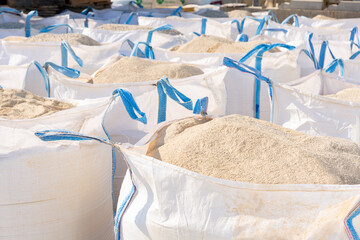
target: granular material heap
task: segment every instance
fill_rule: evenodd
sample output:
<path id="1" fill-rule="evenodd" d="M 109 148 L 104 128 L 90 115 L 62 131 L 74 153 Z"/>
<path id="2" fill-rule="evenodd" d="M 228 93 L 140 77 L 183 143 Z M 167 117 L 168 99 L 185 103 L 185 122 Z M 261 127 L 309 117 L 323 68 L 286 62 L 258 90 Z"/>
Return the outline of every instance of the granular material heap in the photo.
<path id="1" fill-rule="evenodd" d="M 91 46 L 96 46 L 100 45 L 100 43 L 93 39 L 85 35 L 77 33 L 59 34 L 42 33 L 28 38 L 24 41 L 29 42 L 59 42 L 63 40 L 64 40 L 68 43 L 73 45 L 80 44 Z"/>
<path id="2" fill-rule="evenodd" d="M 360 184 L 360 149 L 358 144 L 348 140 L 337 138 L 312 136 L 272 124 L 268 122 L 239 115 L 230 115 L 225 117 L 213 118 L 189 118 L 176 121 L 158 131 L 155 139 L 148 146 L 147 155 L 198 173 L 213 177 L 245 182 L 264 184 Z"/>
<path id="3" fill-rule="evenodd" d="M 33 94 L 29 92 L 24 90 L 6 89 L 0 89 L 0 118 L 11 119 L 30 119 L 53 114 L 59 111 L 65 110 L 74 107 L 74 105 L 56 100 L 42 97 Z"/>
<path id="4" fill-rule="evenodd" d="M 246 53 L 258 45 L 265 43 L 269 43 L 268 41 L 258 40 L 246 42 L 237 42 L 229 40 L 224 38 L 213 36 L 202 35 L 202 36 L 194 38 L 194 39 L 183 45 L 177 46 L 170 50 L 183 53 Z"/>
<path id="5" fill-rule="evenodd" d="M 119 83 L 130 82 L 141 82 L 161 79 L 164 75 L 170 79 L 179 79 L 197 75 L 203 74 L 203 71 L 197 67 L 188 64 L 178 63 L 164 62 L 134 57 L 124 57 L 109 66 L 100 71 L 96 73 L 93 79 L 93 84 Z"/>

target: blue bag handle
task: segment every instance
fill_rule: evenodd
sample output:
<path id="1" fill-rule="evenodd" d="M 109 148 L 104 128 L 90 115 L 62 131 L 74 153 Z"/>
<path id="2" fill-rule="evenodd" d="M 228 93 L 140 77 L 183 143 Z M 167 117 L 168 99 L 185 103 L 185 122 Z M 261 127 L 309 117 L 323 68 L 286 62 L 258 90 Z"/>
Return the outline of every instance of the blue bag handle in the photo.
<path id="1" fill-rule="evenodd" d="M 273 32 L 284 32 L 282 33 L 287 34 L 288 31 L 286 29 L 278 28 L 264 28 L 266 29 L 262 29 L 262 33 L 266 32 L 264 31 Z"/>
<path id="2" fill-rule="evenodd" d="M 147 124 L 147 120 L 146 115 L 145 113 L 141 111 L 130 92 L 124 89 L 117 89 L 113 91 L 113 96 L 115 97 L 120 96 L 127 111 L 127 112 L 132 119 L 142 122 L 143 124 Z M 137 114 L 141 116 L 140 117 L 138 116 L 137 115 Z"/>
<path id="3" fill-rule="evenodd" d="M 68 53 L 70 53 L 70 54 L 74 60 L 78 63 L 78 65 L 82 67 L 83 66 L 83 62 L 81 58 L 77 56 L 73 50 L 70 46 L 66 41 L 62 40 L 61 43 L 61 49 L 62 65 L 63 67 L 67 67 L 68 65 Z"/>
<path id="4" fill-rule="evenodd" d="M 248 42 L 249 40 L 249 39 L 248 35 L 247 35 L 243 33 L 242 34 L 238 34 L 238 35 L 235 41 L 244 42 Z"/>
<path id="5" fill-rule="evenodd" d="M 293 17 L 295 27 L 299 27 L 299 23 L 298 16 L 295 14 L 293 14 L 289 16 L 281 23 L 281 25 L 285 25 L 285 24 L 289 23 L 289 22 Z"/>
<path id="6" fill-rule="evenodd" d="M 110 142 L 110 141 L 100 137 L 98 137 L 87 135 L 82 134 L 70 131 L 59 129 L 57 130 L 49 130 L 39 131 L 35 132 L 35 136 L 46 142 L 63 140 L 74 141 L 85 141 L 94 140 L 114 147 L 114 143 Z"/>
<path id="7" fill-rule="evenodd" d="M 332 73 L 334 72 L 337 67 L 339 67 L 339 76 L 343 77 L 344 75 L 344 64 L 342 59 L 334 59 L 333 61 L 328 64 L 324 67 L 325 71 L 325 72 Z"/>
<path id="8" fill-rule="evenodd" d="M 140 4 L 136 3 L 136 1 L 131 1 L 130 0 L 129 5 L 137 6 L 135 7 L 141 8 L 145 8 Z"/>
<path id="9" fill-rule="evenodd" d="M 354 45 L 358 46 L 358 49 L 360 44 L 358 33 L 358 27 L 354 27 L 351 31 L 350 38 L 350 43 L 351 41 L 350 47 L 352 52 L 353 46 Z M 355 42 L 356 40 L 356 44 Z"/>
<path id="10" fill-rule="evenodd" d="M 208 99 L 209 101 L 208 97 L 203 97 L 205 98 L 198 99 L 195 104 L 193 112 L 195 114 L 207 115 L 208 103 Z"/>
<path id="11" fill-rule="evenodd" d="M 207 20 L 206 18 L 202 18 L 201 21 L 201 32 L 200 34 L 196 32 L 193 32 L 194 34 L 198 36 L 205 35 L 206 31 L 206 26 Z"/>
<path id="12" fill-rule="evenodd" d="M 256 53 L 263 49 L 267 49 L 264 51 L 268 51 L 276 47 L 282 47 L 291 50 L 295 49 L 295 46 L 293 46 L 285 44 L 279 43 L 275 43 L 277 44 L 260 44 L 255 47 L 252 49 L 242 57 L 239 61 L 240 62 L 244 62 L 247 60 Z M 260 56 L 259 54 L 259 56 L 258 59 Z"/>
<path id="13" fill-rule="evenodd" d="M 55 70 L 59 72 L 68 77 L 73 78 L 78 78 L 80 75 L 80 71 L 78 70 L 66 67 L 57 65 L 57 64 L 51 62 L 47 62 L 44 64 L 44 68 L 47 70 L 50 65 L 54 70 Z"/>
<path id="14" fill-rule="evenodd" d="M 141 52 L 140 54 L 142 53 L 140 49 L 139 50 L 139 46 L 140 44 L 144 44 L 147 50 L 148 48 L 149 50 L 149 57 L 146 58 L 155 59 L 154 51 L 153 51 L 152 47 L 145 42 L 136 42 L 135 46 L 134 46 L 130 55 L 131 56 L 139 56 L 139 51 Z"/>
<path id="15" fill-rule="evenodd" d="M 169 97 L 176 102 L 184 107 L 189 110 L 193 110 L 193 104 L 191 99 L 187 97 L 172 86 L 169 81 L 167 77 L 164 77 L 158 81 L 156 85 L 157 85 L 158 94 L 159 98 L 158 117 L 158 123 L 160 123 L 166 120 L 166 112 L 167 100 L 167 96 Z"/>
<path id="16" fill-rule="evenodd" d="M 30 63 L 29 68 L 31 65 L 35 65 L 37 69 L 38 69 L 42 76 L 44 81 L 45 88 L 47 93 L 47 97 L 50 97 L 50 85 L 49 78 L 48 74 L 42 65 L 37 61 L 34 60 Z M 25 82 L 27 78 L 27 73 L 26 75 Z"/>
<path id="17" fill-rule="evenodd" d="M 315 55 L 315 52 L 312 42 L 313 33 L 308 33 L 307 39 L 308 41 L 307 40 L 308 49 L 310 50 L 301 50 L 304 52 L 310 57 L 314 64 L 315 68 L 315 69 L 319 69 L 318 62 Z"/>
<path id="18" fill-rule="evenodd" d="M 356 57 L 357 59 L 357 57 L 360 53 L 360 51 L 355 52 L 353 55 L 351 55 L 349 59 L 352 60 L 354 60 Z"/>
<path id="19" fill-rule="evenodd" d="M 133 97 L 131 93 L 124 89 L 117 89 L 113 91 L 112 96 L 112 100 L 108 106 L 103 116 L 102 123 L 102 127 L 109 140 L 112 141 L 112 139 L 105 127 L 105 119 L 108 111 L 112 103 L 114 102 L 115 98 L 119 97 L 120 96 L 127 112 L 132 119 L 142 122 L 143 124 L 147 124 L 147 119 L 145 113 L 144 113 L 140 110 Z M 112 173 L 112 181 L 114 181 L 114 178 L 116 170 L 116 160 L 115 149 L 113 146 L 112 151 L 113 166 Z M 119 212 L 115 213 L 114 211 L 113 213 L 115 217 L 115 223 L 119 223 L 120 218 L 119 217 Z M 115 198 L 114 191 L 112 191 L 113 203 L 114 207 L 115 205 Z M 136 188 L 134 184 L 133 185 L 132 192 Z M 139 118 L 134 111 L 135 110 L 140 116 Z M 128 167 L 131 175 L 131 170 L 129 166 Z M 115 227 L 115 231 L 116 233 L 116 229 Z"/>
<path id="20" fill-rule="evenodd" d="M 0 84 L 0 89 L 4 89 L 3 88 Z"/>
<path id="21" fill-rule="evenodd" d="M 246 19 L 250 19 L 259 22 L 259 25 L 256 31 L 255 35 L 259 35 L 265 24 L 269 19 L 269 16 L 265 16 L 263 19 L 259 19 L 254 17 L 249 16 L 245 16 L 242 20 L 240 24 L 238 20 L 233 20 L 231 23 L 231 24 L 236 23 L 239 34 L 242 34 L 243 32 Z"/>
<path id="22" fill-rule="evenodd" d="M 85 17 L 84 23 L 84 27 L 87 28 L 88 28 L 88 21 L 89 17 L 94 17 L 95 16 L 93 12 L 88 12 Z"/>
<path id="23" fill-rule="evenodd" d="M 256 69 L 249 66 L 245 64 L 231 59 L 226 57 L 224 57 L 223 62 L 224 65 L 231 68 L 235 68 L 243 72 L 248 73 L 252 75 L 254 75 L 257 80 L 265 81 L 268 85 L 269 87 L 269 91 L 271 107 L 270 118 L 270 122 L 273 122 L 273 89 L 271 81 L 267 78 L 261 75 L 261 72 Z"/>
<path id="24" fill-rule="evenodd" d="M 302 49 L 301 52 L 303 52 L 313 61 L 315 69 L 320 70 L 318 69 L 323 69 L 324 62 L 326 53 L 327 48 L 333 59 L 336 59 L 329 46 L 329 45 L 328 41 L 323 41 L 321 47 L 319 55 L 319 61 L 316 57 L 314 49 L 312 42 L 313 33 L 308 33 L 308 42 L 307 40 L 308 48 L 309 50 Z"/>
<path id="25" fill-rule="evenodd" d="M 262 31 L 265 26 L 266 23 L 270 20 L 270 16 L 266 15 L 263 19 L 261 19 L 260 23 L 256 31 L 255 35 L 260 35 Z"/>
<path id="26" fill-rule="evenodd" d="M 181 12 L 183 10 L 182 6 L 180 6 L 170 14 L 170 16 L 174 16 L 179 15 L 177 16 L 182 17 Z"/>
<path id="27" fill-rule="evenodd" d="M 149 31 L 148 34 L 146 42 L 148 45 L 152 45 L 151 44 L 153 33 L 157 31 L 171 30 L 174 28 L 171 25 L 167 24 L 156 28 Z M 145 54 L 148 59 L 149 57 L 149 48 L 145 48 Z"/>
<path id="28" fill-rule="evenodd" d="M 254 17 L 248 16 L 246 16 L 242 19 L 241 23 L 237 20 L 236 19 L 231 22 L 231 24 L 236 23 L 236 24 L 238 31 L 239 34 L 242 34 L 243 32 L 245 21 L 247 19 L 251 19 L 260 23 L 261 21 L 261 19 L 258 19 Z"/>
<path id="29" fill-rule="evenodd" d="M 33 10 L 29 12 L 26 18 L 25 23 L 25 35 L 26 37 L 30 37 L 31 35 L 31 28 L 30 19 L 34 16 L 38 16 L 38 12 L 37 10 Z"/>
<path id="30" fill-rule="evenodd" d="M 102 127 L 108 139 L 112 142 L 112 139 L 105 126 L 105 119 L 110 107 L 115 100 L 116 98 L 120 96 L 127 112 L 132 119 L 137 120 L 145 124 L 147 123 L 147 121 L 145 113 L 141 112 L 141 111 L 132 96 L 131 93 L 126 90 L 118 88 L 119 89 L 114 90 L 112 94 L 112 99 L 104 113 L 102 120 Z M 112 181 L 114 181 L 114 178 L 116 170 L 116 158 L 115 149 L 113 146 L 112 151 Z M 113 206 L 115 206 L 115 197 L 114 192 L 112 189 Z M 141 116 L 139 117 L 135 114 L 134 110 Z M 114 217 L 115 216 L 115 212 L 113 212 Z"/>
<path id="31" fill-rule="evenodd" d="M 335 59 L 335 57 L 332 52 L 329 46 L 329 45 L 328 41 L 323 41 L 321 45 L 321 47 L 319 55 L 319 68 L 322 69 L 324 68 L 324 64 L 326 52 L 326 49 L 328 49 L 330 54 L 333 59 Z"/>
<path id="32" fill-rule="evenodd" d="M 87 15 L 89 12 L 93 12 L 93 8 L 90 6 L 87 7 L 87 8 L 81 11 L 82 16 L 83 15 Z"/>
<path id="33" fill-rule="evenodd" d="M 127 39 L 121 44 L 120 48 L 120 52 L 121 50 L 125 44 L 128 44 L 133 51 L 135 44 L 129 39 Z M 146 58 L 146 55 L 139 49 L 138 48 L 137 56 L 142 58 Z M 121 54 L 125 56 L 124 54 L 120 53 Z"/>
<path id="34" fill-rule="evenodd" d="M 273 10 L 270 9 L 268 12 L 268 15 L 270 15 L 272 19 L 273 20 L 278 23 L 279 23 L 279 21 L 277 17 L 274 13 Z"/>
<path id="35" fill-rule="evenodd" d="M 245 61 L 251 56 L 257 52 L 256 59 L 255 67 L 257 71 L 262 72 L 262 59 L 263 55 L 265 52 L 277 47 L 285 48 L 286 49 L 291 50 L 295 49 L 295 46 L 279 43 L 275 43 L 277 44 L 261 44 L 257 46 L 253 49 L 248 52 L 239 62 L 243 62 Z M 257 79 L 259 78 L 255 78 L 254 100 L 255 112 L 255 118 L 259 119 L 260 115 L 260 95 L 261 85 L 260 80 Z"/>
<path id="36" fill-rule="evenodd" d="M 126 25 L 130 24 L 131 21 L 134 15 L 136 15 L 136 13 L 132 12 L 129 14 L 129 16 L 126 21 L 125 24 L 128 24 Z"/>
<path id="37" fill-rule="evenodd" d="M 70 29 L 70 32 L 73 33 L 73 29 L 70 25 L 66 24 L 53 24 L 55 25 L 51 25 L 41 29 L 40 32 L 40 33 L 44 33 L 49 32 L 55 29 L 63 26 L 67 27 L 67 29 Z"/>
<path id="38" fill-rule="evenodd" d="M 12 8 L 6 7 L 0 7 L 0 13 L 5 12 L 5 13 L 9 13 L 18 15 L 22 15 L 21 14 L 18 10 Z"/>

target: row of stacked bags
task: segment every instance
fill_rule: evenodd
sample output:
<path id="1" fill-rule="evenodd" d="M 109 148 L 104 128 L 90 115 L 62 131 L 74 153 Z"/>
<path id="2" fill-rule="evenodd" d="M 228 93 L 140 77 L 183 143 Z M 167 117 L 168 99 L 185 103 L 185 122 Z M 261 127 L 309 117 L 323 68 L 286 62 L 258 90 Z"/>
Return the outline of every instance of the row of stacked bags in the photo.
<path id="1" fill-rule="evenodd" d="M 357 25 L 360 19 L 334 19 L 324 16 L 308 17 L 292 15 L 280 22 L 273 12 L 221 11 L 215 6 L 194 6 L 195 12 L 186 12 L 181 8 L 144 9 L 140 4 L 132 2 L 103 10 L 88 8 L 81 13 L 66 11 L 52 17 L 42 18 L 35 10 L 26 14 L 10 8 L 0 8 L 0 135 L 2 139 L 0 146 L 0 239 L 12 240 L 67 239 L 71 240 L 150 239 L 358 239 L 360 234 L 360 117 L 360 83 L 357 77 L 360 72 L 360 44 Z"/>

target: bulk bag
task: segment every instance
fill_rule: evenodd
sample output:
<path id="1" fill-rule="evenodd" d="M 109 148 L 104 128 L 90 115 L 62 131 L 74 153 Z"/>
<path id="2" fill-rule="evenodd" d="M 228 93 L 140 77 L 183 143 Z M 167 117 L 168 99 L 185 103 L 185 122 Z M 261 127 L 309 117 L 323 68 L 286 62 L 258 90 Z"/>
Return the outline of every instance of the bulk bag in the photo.
<path id="1" fill-rule="evenodd" d="M 47 144 L 39 140 L 34 133 L 45 128 L 67 129 L 106 137 L 101 124 L 104 111 L 109 103 L 109 99 L 103 100 L 90 100 L 83 102 L 78 102 L 78 106 L 54 114 L 33 119 L 13 120 L 1 119 L 0 136 L 5 140 L 0 147 L 0 181 L 3 185 L 0 196 L 0 211 L 2 217 L 0 221 L 0 238 L 12 240 L 23 239 L 78 239 L 113 239 L 113 232 L 112 191 L 111 187 L 112 175 L 112 152 L 111 147 L 89 143 L 77 143 L 67 142 Z"/>
<path id="2" fill-rule="evenodd" d="M 271 106 L 268 95 L 268 86 L 266 82 L 260 81 L 247 73 L 244 73 L 235 69 L 230 69 L 225 79 L 225 83 L 227 91 L 227 114 L 239 114 L 258 118 L 269 121 Z M 272 79 L 277 79 L 277 81 L 285 84 L 290 81 L 294 80 L 300 76 L 300 68 L 296 63 L 297 57 L 296 53 L 289 52 L 269 53 L 264 53 L 276 47 L 292 50 L 294 47 L 284 44 L 268 44 L 270 45 L 259 46 L 250 51 L 250 52 L 239 60 L 239 62 L 248 64 L 255 67 L 263 75 Z M 253 54 L 256 59 L 251 59 Z M 229 65 L 224 62 L 224 65 L 229 66 Z"/>
<path id="3" fill-rule="evenodd" d="M 338 30 L 342 29 L 346 29 L 350 30 L 355 27 L 359 25 L 359 23 L 360 23 L 358 18 L 335 19 L 314 19 L 303 16 L 299 16 L 299 27 L 304 27 L 321 28 L 338 29 Z"/>
<path id="4" fill-rule="evenodd" d="M 157 113 L 159 102 L 159 95 L 157 87 L 160 83 L 160 79 L 153 81 L 130 83 L 96 84 L 83 83 L 65 78 L 58 74 L 50 72 L 49 76 L 50 82 L 51 96 L 60 99 L 83 99 L 103 97 L 109 95 L 115 88 L 124 88 L 129 89 L 132 93 L 136 102 L 142 103 L 142 108 L 149 116 L 148 122 L 150 126 L 154 126 L 158 121 Z M 209 97 L 209 113 L 220 114 L 224 114 L 226 109 L 226 92 L 224 84 L 224 79 L 228 70 L 225 68 L 219 68 L 204 74 L 176 80 L 171 80 L 171 87 L 180 92 L 188 98 L 194 101 L 201 98 Z M 180 117 L 192 115 L 192 112 L 170 99 L 167 103 L 166 115 L 168 119 L 175 119 Z"/>
<path id="5" fill-rule="evenodd" d="M 321 29 L 323 28 L 299 27 L 289 25 L 285 25 L 277 23 L 270 21 L 268 27 L 268 28 L 273 29 L 281 29 L 285 31 L 268 31 L 264 34 L 288 43 L 292 41 L 297 41 L 301 42 L 301 41 L 305 42 L 308 32 L 314 33 L 313 39 L 321 41 L 325 40 L 342 41 L 348 41 L 350 37 L 350 30 L 346 29 L 335 29 L 327 28 Z"/>
<path id="6" fill-rule="evenodd" d="M 313 34 L 309 33 L 307 37 L 307 43 L 305 47 L 305 43 L 297 48 L 302 50 L 299 51 L 299 56 L 297 62 L 301 69 L 301 76 L 303 77 L 308 75 L 312 73 L 316 70 L 324 69 L 328 64 L 330 64 L 336 59 L 348 59 L 352 57 L 352 56 L 357 57 L 352 53 L 355 49 L 355 46 L 353 49 L 351 42 L 325 41 L 312 41 Z"/>
<path id="7" fill-rule="evenodd" d="M 145 155 L 149 145 L 144 143 L 156 136 L 158 131 L 167 126 L 168 121 L 134 147 L 119 146 L 126 159 L 129 168 L 120 193 L 117 212 L 115 220 L 116 239 L 211 239 L 323 239 L 346 239 L 357 236 L 360 230 L 358 221 L 359 211 L 360 189 L 359 185 L 296 184 L 255 184 L 210 177 L 167 163 Z"/>
<path id="8" fill-rule="evenodd" d="M 318 71 L 308 76 L 300 79 L 286 85 L 280 84 L 274 84 L 274 123 L 289 128 L 304 132 L 309 134 L 316 135 L 331 136 L 349 139 L 356 142 L 360 142 L 359 130 L 360 124 L 358 117 L 360 109 L 360 104 L 354 101 L 337 99 L 327 97 L 323 95 L 335 94 L 340 91 L 349 88 L 355 89 L 360 88 L 357 82 L 349 82 L 333 74 Z"/>
<path id="9" fill-rule="evenodd" d="M 167 18 L 143 17 L 138 17 L 139 25 L 150 26 L 156 27 L 168 24 L 184 34 L 194 33 L 212 35 L 230 39 L 230 34 L 231 28 L 230 24 L 223 24 L 215 21 L 211 19 L 203 18 L 198 18 L 186 19 L 177 17 Z"/>
<path id="10" fill-rule="evenodd" d="M 45 70 L 36 60 L 28 64 L 18 66 L 4 65 L 0 66 L 0 86 L 6 89 L 25 89 L 31 92 L 36 93 L 41 93 L 37 95 L 48 96 L 48 75 Z"/>
<path id="11" fill-rule="evenodd" d="M 21 233 L 26 234 L 28 239 L 38 239 L 39 235 L 56 239 L 113 239 L 113 202 L 117 202 L 118 195 L 123 177 L 127 168 L 120 153 L 115 160 L 115 151 L 108 147 L 89 144 L 72 144 L 68 143 L 43 146 L 34 135 L 34 132 L 47 128 L 52 129 L 64 129 L 94 134 L 115 140 L 122 143 L 126 143 L 132 139 L 140 138 L 147 133 L 141 133 L 135 119 L 141 125 L 146 124 L 146 116 L 140 110 L 128 91 L 121 89 L 117 89 L 111 98 L 77 101 L 69 101 L 78 105 L 74 108 L 51 115 L 34 119 L 18 120 L 12 120 L 0 119 L 4 131 L 2 136 L 12 138 L 0 150 L 3 159 L 4 181 L 9 181 L 9 176 L 21 176 L 16 187 L 12 186 L 0 201 L 5 201 L 3 214 L 13 220 L 1 223 L 3 231 L 0 231 L 0 236 L 10 236 L 13 232 L 15 237 L 10 239 L 19 239 L 20 235 L 15 234 L 21 228 Z M 36 205 L 19 204 L 11 209 L 6 208 L 11 201 L 23 201 L 27 202 L 34 199 L 38 200 L 50 198 L 49 202 Z M 26 211 L 29 213 L 20 222 L 14 217 L 18 211 Z M 13 165 L 18 165 L 8 175 L 10 165 L 5 159 L 12 160 Z M 38 217 L 32 216 L 31 211 L 41 212 L 47 210 Z M 71 188 L 64 183 L 72 181 L 77 182 Z M 90 216 L 98 216 L 91 221 L 85 219 Z M 57 220 L 54 226 L 53 218 L 61 218 L 63 222 Z M 23 184 L 22 180 L 29 182 L 32 187 Z M 37 161 L 52 161 L 42 165 Z M 41 154 L 37 153 L 37 148 L 42 148 Z M 32 165 L 21 163 L 32 161 Z M 46 209 L 57 209 L 56 213 Z M 34 163 L 38 171 L 33 171 Z M 23 174 L 15 174 L 19 170 Z M 69 228 L 68 224 L 76 224 Z M 53 167 L 54 163 L 60 167 Z M 81 231 L 84 227 L 88 231 Z M 23 192 L 30 193 L 24 196 Z M 38 182 L 43 183 L 40 187 Z M 50 187 L 53 191 L 45 188 Z M 37 227 L 33 228 L 35 222 Z M 27 191 L 21 190 L 24 187 Z M 53 176 L 57 176 L 54 181 Z M 34 196 L 34 192 L 39 194 Z M 27 229 L 24 233 L 23 229 Z"/>
<path id="12" fill-rule="evenodd" d="M 167 49 L 179 45 L 184 44 L 196 36 L 190 35 L 172 35 L 160 32 L 157 31 L 157 27 L 151 30 L 134 30 L 120 31 L 105 30 L 97 29 L 84 28 L 82 29 L 74 29 L 74 32 L 83 34 L 88 36 L 99 42 L 104 44 L 108 43 L 123 42 L 126 40 L 130 40 L 133 42 L 146 42 L 150 31 L 153 31 L 152 41 L 148 43 L 153 47 L 157 47 Z M 162 26 L 158 27 L 161 28 Z"/>
<path id="13" fill-rule="evenodd" d="M 272 105 L 270 119 L 275 124 L 312 135 L 328 136 L 348 139 L 358 143 L 360 142 L 359 127 L 359 104 L 356 99 L 356 94 L 360 87 L 358 83 L 349 81 L 334 74 L 324 72 L 319 70 L 310 75 L 284 84 L 273 81 L 261 75 L 257 70 L 232 60 L 224 59 L 226 65 L 237 69 L 244 73 L 251 75 L 255 75 L 257 79 L 267 83 L 270 97 L 270 102 Z"/>
<path id="14" fill-rule="evenodd" d="M 280 41 L 273 42 L 274 39 L 269 38 L 265 36 L 257 36 L 244 43 L 244 47 L 241 52 L 234 52 L 235 50 L 231 52 L 197 52 L 197 47 L 195 44 L 191 46 L 195 52 L 180 52 L 175 49 L 165 49 L 157 47 L 153 48 L 156 59 L 174 62 L 182 62 L 196 64 L 211 66 L 222 66 L 222 58 L 227 57 L 235 59 L 239 59 L 255 47 L 260 44 L 281 43 Z M 204 45 L 211 49 L 211 45 Z M 207 41 L 206 37 L 202 40 Z M 193 41 L 198 40 L 194 38 Z M 213 36 L 208 36 L 211 38 Z M 201 41 L 201 37 L 199 41 Z M 282 49 L 279 50 L 282 51 Z"/>
<path id="15" fill-rule="evenodd" d="M 34 64 L 31 63 L 30 64 L 26 64 L 18 66 L 4 65 L 0 65 L 0 84 L 3 88 L 20 89 L 24 89 L 25 87 L 26 80 L 27 76 L 29 73 L 29 71 L 33 72 L 33 70 L 36 71 L 36 67 L 34 68 L 30 67 Z M 42 68 L 42 67 L 39 63 L 38 67 Z"/>
<path id="16" fill-rule="evenodd" d="M 58 64 L 62 63 L 64 57 L 62 55 L 63 44 L 60 42 L 29 42 L 7 41 L 2 41 L 0 47 L 1 51 L 0 58 L 0 64 L 5 65 L 21 65 L 26 64 L 34 60 L 38 61 L 41 64 L 45 64 L 45 62 L 53 62 Z M 83 65 L 80 69 L 78 62 L 72 58 L 67 59 L 68 67 L 76 68 L 87 74 L 92 74 L 108 61 L 109 58 L 115 55 L 118 55 L 121 50 L 122 42 L 117 42 L 115 43 L 96 46 L 78 45 L 71 45 L 72 51 L 83 61 Z"/>
<path id="17" fill-rule="evenodd" d="M 284 52 L 266 53 L 259 57 L 253 58 L 251 56 L 262 47 L 266 46 L 270 49 L 277 47 L 282 50 L 281 46 L 288 46 L 283 44 L 263 44 L 249 51 L 250 55 L 242 54 L 228 54 L 214 53 L 216 54 L 204 53 L 200 54 L 194 53 L 176 53 L 168 52 L 163 55 L 159 54 L 159 49 L 155 49 L 156 56 L 157 56 L 161 59 L 168 58 L 167 61 L 177 62 L 179 61 L 189 63 L 194 63 L 218 66 L 225 56 L 231 56 L 244 62 L 251 65 L 260 64 L 262 71 L 265 76 L 274 77 L 280 82 L 285 82 L 297 79 L 300 75 L 300 70 L 301 70 L 297 64 L 298 53 Z M 225 76 L 224 81 L 227 93 L 227 99 L 226 114 L 240 114 L 250 116 L 254 116 L 255 114 L 254 101 L 255 83 L 253 78 L 238 71 L 230 69 Z M 270 112 L 270 107 L 267 95 L 267 85 L 261 82 L 261 97 L 262 107 L 260 111 L 261 119 L 268 120 Z M 255 63 L 259 60 L 262 60 L 258 63 Z M 289 46 L 292 50 L 294 47 Z"/>
<path id="18" fill-rule="evenodd" d="M 15 29 L 6 29 L 6 31 L 1 31 L 0 38 L 11 36 L 20 36 L 27 37 L 39 34 L 41 29 L 51 25 L 62 24 L 67 24 L 69 21 L 69 17 L 64 15 L 65 16 L 56 16 L 44 18 L 40 17 L 37 17 L 38 13 L 37 11 L 30 11 L 29 14 L 16 15 L 9 13 L 2 13 L 0 19 L 0 30 L 2 25 L 9 25 L 10 28 L 12 23 Z"/>

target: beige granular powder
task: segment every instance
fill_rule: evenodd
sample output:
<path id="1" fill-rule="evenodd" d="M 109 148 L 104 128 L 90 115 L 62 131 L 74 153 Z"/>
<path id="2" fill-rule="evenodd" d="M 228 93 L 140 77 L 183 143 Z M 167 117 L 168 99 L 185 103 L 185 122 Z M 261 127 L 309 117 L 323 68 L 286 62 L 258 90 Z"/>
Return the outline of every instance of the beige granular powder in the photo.
<path id="1" fill-rule="evenodd" d="M 202 36 L 195 38 L 187 43 L 183 45 L 174 47 L 170 50 L 185 53 L 246 53 L 258 45 L 264 43 L 269 43 L 271 42 L 261 40 L 257 40 L 248 42 L 237 42 L 229 40 L 224 38 L 213 36 L 202 35 Z"/>
<path id="2" fill-rule="evenodd" d="M 358 144 L 344 139 L 329 137 L 317 137 L 291 130 L 263 121 L 239 115 L 230 115 L 225 117 L 210 119 L 201 119 L 191 118 L 180 120 L 169 125 L 160 130 L 156 138 L 149 145 L 147 155 L 158 159 L 204 175 L 236 181 L 265 184 L 360 184 L 360 149 Z"/>
<path id="3" fill-rule="evenodd" d="M 335 20 L 335 18 L 330 17 L 323 15 L 315 15 L 317 16 L 313 17 L 313 19 L 324 20 Z"/>
<path id="4" fill-rule="evenodd" d="M 242 18 L 248 16 L 252 16 L 251 12 L 244 10 L 234 10 L 227 12 L 229 18 Z"/>
<path id="5" fill-rule="evenodd" d="M 53 114 L 60 111 L 75 107 L 74 105 L 67 103 L 62 102 L 52 99 L 44 98 L 40 96 L 35 95 L 29 92 L 24 90 L 4 89 L 0 89 L 0 118 L 11 119 L 30 119 Z"/>
<path id="6" fill-rule="evenodd" d="M 94 76 L 93 81 L 94 84 L 114 83 L 135 82 L 141 82 L 161 79 L 164 75 L 171 79 L 179 79 L 197 75 L 203 74 L 202 70 L 194 66 L 188 64 L 165 62 L 150 60 L 134 57 L 124 57 L 100 71 Z"/>
<path id="7" fill-rule="evenodd" d="M 148 26 L 133 25 L 121 24 L 105 24 L 98 27 L 97 28 L 97 29 L 102 30 L 120 31 L 138 30 L 150 30 L 154 27 Z"/>
<path id="8" fill-rule="evenodd" d="M 63 40 L 64 40 L 70 44 L 77 45 L 75 44 L 80 44 L 92 46 L 96 46 L 100 45 L 100 43 L 93 39 L 85 35 L 77 33 L 59 34 L 42 33 L 28 38 L 24 41 L 29 42 L 59 42 Z"/>
<path id="9" fill-rule="evenodd" d="M 141 30 L 151 30 L 155 28 L 151 26 L 132 25 L 122 24 L 105 24 L 98 27 L 96 28 L 100 30 L 120 31 Z M 182 33 L 174 29 L 170 30 L 156 31 L 158 32 L 171 35 L 178 35 L 182 34 Z"/>
<path id="10" fill-rule="evenodd" d="M 354 102 L 360 102 L 360 89 L 358 88 L 347 88 L 340 91 L 335 94 L 325 95 L 324 96 L 341 100 L 344 100 Z"/>

